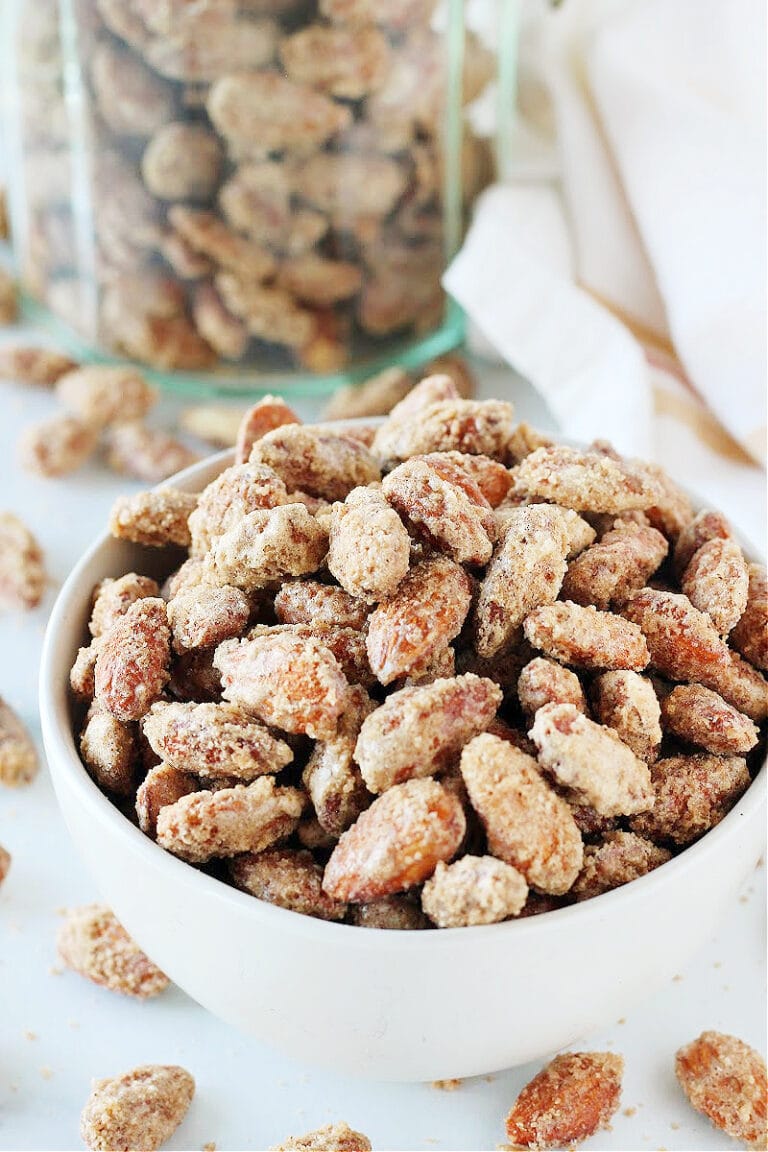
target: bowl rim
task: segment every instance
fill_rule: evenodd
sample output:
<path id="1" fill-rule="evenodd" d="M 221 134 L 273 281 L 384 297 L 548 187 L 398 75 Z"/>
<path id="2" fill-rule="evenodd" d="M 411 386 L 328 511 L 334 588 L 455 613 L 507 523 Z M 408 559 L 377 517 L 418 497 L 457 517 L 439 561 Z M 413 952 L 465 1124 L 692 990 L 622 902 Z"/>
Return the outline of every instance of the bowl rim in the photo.
<path id="1" fill-rule="evenodd" d="M 254 926 L 272 927 L 329 944 L 352 943 L 366 947 L 380 947 L 385 937 L 389 948 L 451 949 L 458 943 L 471 946 L 501 941 L 503 933 L 521 942 L 531 933 L 557 932 L 575 922 L 587 925 L 591 919 L 602 919 L 618 901 L 644 900 L 668 880 L 683 881 L 693 868 L 702 867 L 736 835 L 742 821 L 754 818 L 767 799 L 768 757 L 763 760 L 756 777 L 728 814 L 702 837 L 662 865 L 631 882 L 595 897 L 538 915 L 512 919 L 488 925 L 451 928 L 425 932 L 388 929 L 363 929 L 359 926 L 314 918 L 258 899 L 198 869 L 163 849 L 129 820 L 92 780 L 79 757 L 71 724 L 68 673 L 59 637 L 73 613 L 82 618 L 86 596 L 91 596 L 92 584 L 82 590 L 87 574 L 102 549 L 114 539 L 105 531 L 91 543 L 68 575 L 57 596 L 46 627 L 40 666 L 39 705 L 43 742 L 55 788 L 63 784 L 73 793 L 79 805 L 123 841 L 125 848 L 145 855 L 147 865 L 159 870 L 168 869 L 177 882 L 202 887 L 202 891 L 232 907 L 234 913 L 253 916 Z M 234 461 L 234 448 L 207 456 L 156 487 L 175 485 L 194 491 L 200 476 L 216 467 L 220 472 Z M 765 561 L 754 544 L 738 533 L 734 534 L 749 557 Z M 354 420 L 326 422 L 334 424 L 373 424 L 373 419 L 359 418 Z M 699 510 L 707 504 L 683 486 Z"/>

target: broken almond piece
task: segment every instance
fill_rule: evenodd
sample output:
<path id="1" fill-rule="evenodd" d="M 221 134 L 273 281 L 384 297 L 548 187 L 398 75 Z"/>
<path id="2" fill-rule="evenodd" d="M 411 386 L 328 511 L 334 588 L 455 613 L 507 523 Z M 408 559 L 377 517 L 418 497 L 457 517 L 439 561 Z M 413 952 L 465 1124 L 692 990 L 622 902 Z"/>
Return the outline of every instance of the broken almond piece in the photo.
<path id="1" fill-rule="evenodd" d="M 57 937 L 57 949 L 62 962 L 69 968 L 97 984 L 124 995 L 145 999 L 156 996 L 168 988 L 169 980 L 160 970 L 139 948 L 106 905 L 93 904 L 78 908 L 68 909 Z"/>

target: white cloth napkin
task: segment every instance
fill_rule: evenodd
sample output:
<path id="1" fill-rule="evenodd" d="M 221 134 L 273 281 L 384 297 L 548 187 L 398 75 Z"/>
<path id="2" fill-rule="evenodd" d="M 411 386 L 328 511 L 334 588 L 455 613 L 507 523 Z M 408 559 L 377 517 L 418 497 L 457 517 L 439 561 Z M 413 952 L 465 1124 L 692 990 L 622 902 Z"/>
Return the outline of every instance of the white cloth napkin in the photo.
<path id="1" fill-rule="evenodd" d="M 480 199 L 465 245 L 445 276 L 446 287 L 466 310 L 475 330 L 538 388 L 564 432 L 577 437 L 608 436 L 624 451 L 656 456 L 684 479 L 689 471 L 678 450 L 692 438 L 712 469 L 727 461 L 760 496 L 763 480 L 747 459 L 765 458 L 765 439 L 765 6 L 759 0 L 567 0 L 557 8 L 531 0 L 523 5 L 520 69 L 520 110 L 511 170 Z M 686 428 L 678 447 L 669 433 L 669 423 Z"/>

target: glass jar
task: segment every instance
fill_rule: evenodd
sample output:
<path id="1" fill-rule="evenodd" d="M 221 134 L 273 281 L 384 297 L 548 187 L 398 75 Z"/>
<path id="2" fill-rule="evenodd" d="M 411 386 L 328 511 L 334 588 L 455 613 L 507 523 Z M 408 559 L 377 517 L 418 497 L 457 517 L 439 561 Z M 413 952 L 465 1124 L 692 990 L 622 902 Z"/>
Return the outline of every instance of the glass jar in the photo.
<path id="1" fill-rule="evenodd" d="M 412 368 L 456 345 L 462 337 L 461 316 L 439 287 L 442 271 L 460 243 L 467 208 L 494 172 L 494 143 L 473 111 L 510 87 L 493 45 L 510 40 L 504 29 L 515 21 L 516 0 L 475 0 L 483 23 L 482 37 L 468 27 L 469 4 L 456 0 L 146 0 L 10 0 L 10 28 L 6 30 L 12 221 L 22 286 L 27 296 L 80 335 L 79 354 L 121 355 L 148 366 L 162 382 L 209 391 L 326 391 L 396 362 Z"/>

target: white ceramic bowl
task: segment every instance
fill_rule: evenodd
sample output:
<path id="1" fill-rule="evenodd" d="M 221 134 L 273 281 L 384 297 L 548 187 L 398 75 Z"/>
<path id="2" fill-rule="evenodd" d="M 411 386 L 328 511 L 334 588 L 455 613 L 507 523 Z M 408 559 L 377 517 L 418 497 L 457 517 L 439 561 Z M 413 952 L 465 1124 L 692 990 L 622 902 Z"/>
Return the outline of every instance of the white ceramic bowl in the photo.
<path id="1" fill-rule="evenodd" d="M 103 537 L 85 554 L 64 585 L 50 618 L 42 660 L 40 701 L 43 737 L 55 788 L 72 837 L 104 897 L 131 934 L 177 985 L 217 1016 L 304 1061 L 380 1079 L 419 1081 L 481 1074 L 540 1058 L 621 1014 L 674 976 L 709 936 L 763 850 L 766 767 L 721 824 L 671 862 L 627 886 L 578 905 L 531 918 L 484 927 L 416 932 L 370 930 L 312 919 L 260 901 L 199 872 L 164 851 L 132 825 L 93 783 L 80 762 L 72 732 L 67 674 L 85 634 L 92 588 L 100 579 L 132 570 L 163 575 L 161 552 Z M 232 461 L 224 452 L 183 472 L 173 482 L 186 490 L 198 491 Z"/>

